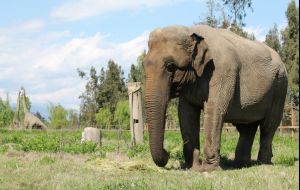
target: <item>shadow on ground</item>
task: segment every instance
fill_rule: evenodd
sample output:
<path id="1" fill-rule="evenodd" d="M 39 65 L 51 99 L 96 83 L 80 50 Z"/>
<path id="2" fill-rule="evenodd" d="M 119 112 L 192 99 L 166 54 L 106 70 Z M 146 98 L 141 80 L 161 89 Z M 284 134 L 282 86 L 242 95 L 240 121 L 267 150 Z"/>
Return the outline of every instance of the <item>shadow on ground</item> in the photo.
<path id="1" fill-rule="evenodd" d="M 234 160 L 229 158 L 225 156 L 222 156 L 221 159 L 220 168 L 221 166 L 222 170 L 237 170 L 243 168 L 250 168 L 250 167 L 262 165 L 261 163 L 256 160 L 251 160 L 250 164 L 246 166 L 240 167 L 242 166 L 237 166 Z M 268 165 L 276 165 L 289 166 L 293 166 L 299 162 L 299 158 L 295 157 L 294 158 L 290 158 L 285 160 L 281 160 L 274 163 Z M 180 164 L 180 168 L 177 169 L 179 170 L 188 170 L 189 168 L 185 165 L 184 161 L 181 161 Z M 170 168 L 167 170 L 171 170 L 175 168 Z M 201 159 L 200 162 L 201 163 L 202 163 Z"/>

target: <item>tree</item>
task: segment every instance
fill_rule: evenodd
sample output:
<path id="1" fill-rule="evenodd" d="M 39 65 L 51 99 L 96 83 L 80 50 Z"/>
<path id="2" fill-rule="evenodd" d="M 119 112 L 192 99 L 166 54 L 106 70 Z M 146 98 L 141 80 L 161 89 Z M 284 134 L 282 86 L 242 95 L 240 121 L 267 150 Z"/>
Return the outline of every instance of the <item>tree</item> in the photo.
<path id="1" fill-rule="evenodd" d="M 300 105 L 299 104 L 299 10 L 296 6 L 296 5 L 295 1 L 291 1 L 288 6 L 286 13 L 285 13 L 288 21 L 288 25 L 282 32 L 282 38 L 283 42 L 282 47 L 282 58 L 283 60 L 286 64 L 287 70 L 289 74 L 289 88 L 288 95 L 289 101 L 293 103 L 296 106 Z"/>
<path id="2" fill-rule="evenodd" d="M 85 123 L 89 125 L 91 125 L 95 124 L 95 115 L 98 109 L 99 109 L 99 105 L 97 103 L 97 93 L 99 86 L 99 82 L 96 70 L 93 66 L 90 69 L 90 76 L 88 77 L 87 78 L 86 73 L 78 69 L 77 70 L 80 77 L 87 80 L 87 84 L 85 86 L 85 92 L 81 95 L 78 97 L 81 99 L 80 110 L 80 120 Z"/>
<path id="3" fill-rule="evenodd" d="M 144 83 L 144 76 L 143 61 L 146 54 L 146 53 L 144 50 L 138 58 L 137 57 L 137 62 L 136 64 L 132 64 L 131 67 L 130 72 L 128 78 L 128 82 L 140 82 Z"/>
<path id="4" fill-rule="evenodd" d="M 208 14 L 206 18 L 206 24 L 214 28 L 216 28 L 218 24 L 218 20 L 216 18 L 214 13 L 216 9 L 217 5 L 215 1 L 216 0 L 207 0 L 206 4 L 208 9 Z"/>
<path id="5" fill-rule="evenodd" d="M 109 128 L 111 126 L 112 122 L 112 120 L 113 116 L 108 107 L 102 107 L 104 108 L 100 108 L 98 112 L 95 115 L 97 125 L 101 127 L 99 128 L 105 128 L 103 127 Z"/>
<path id="6" fill-rule="evenodd" d="M 265 41 L 265 42 L 269 47 L 273 48 L 276 52 L 280 54 L 281 52 L 281 47 L 280 38 L 277 26 L 278 25 L 274 24 L 273 28 L 271 28 L 266 36 Z"/>
<path id="7" fill-rule="evenodd" d="M 215 1 L 217 0 L 207 0 L 206 3 L 206 4 L 208 11 L 206 17 L 203 19 L 201 19 L 201 17 L 200 18 L 200 22 L 196 23 L 195 24 L 195 25 L 202 24 L 208 25 L 214 28 L 217 28 L 218 26 L 218 22 L 219 22 L 216 17 L 215 12 L 219 10 L 217 9 L 221 6 Z"/>
<path id="8" fill-rule="evenodd" d="M 125 80 L 123 76 L 124 75 L 123 71 L 119 65 L 112 60 L 109 60 L 108 63 L 107 70 L 105 70 L 102 67 L 98 75 L 95 67 L 91 67 L 89 76 L 84 72 L 78 69 L 78 73 L 81 78 L 87 80 L 87 85 L 86 83 L 85 91 L 79 98 L 81 99 L 80 112 L 80 121 L 89 125 L 94 125 L 97 123 L 96 118 L 96 113 L 99 113 L 99 109 L 104 108 L 108 108 L 112 114 L 114 113 L 118 101 L 121 100 L 126 99 L 127 95 L 127 90 L 125 84 Z M 112 119 L 111 123 L 114 121 Z"/>
<path id="9" fill-rule="evenodd" d="M 228 29 L 226 28 L 230 27 L 230 20 L 226 14 L 225 9 L 224 11 L 224 6 L 221 10 L 221 18 L 219 20 L 220 25 L 219 28 Z"/>
<path id="10" fill-rule="evenodd" d="M 67 109 L 67 113 L 68 125 L 71 127 L 78 127 L 78 123 L 79 124 L 77 111 L 73 109 L 69 109 L 68 111 Z"/>
<path id="11" fill-rule="evenodd" d="M 97 93 L 97 101 L 99 104 L 99 108 L 105 107 L 109 108 L 112 113 L 114 113 L 116 106 L 117 102 L 121 99 L 126 99 L 127 95 L 127 90 L 125 84 L 124 73 L 120 66 L 112 60 L 109 60 L 108 64 L 108 68 L 106 72 L 101 72 L 99 89 Z"/>
<path id="12" fill-rule="evenodd" d="M 243 37 L 251 40 L 255 40 L 255 38 L 254 34 L 250 34 L 247 32 L 243 30 L 243 28 L 245 25 L 245 23 L 243 21 L 246 16 L 247 16 L 246 11 L 247 8 L 250 8 L 253 12 L 252 4 L 252 0 L 222 0 L 224 5 L 225 6 L 226 6 L 231 14 L 227 16 L 233 18 L 233 20 L 230 26 L 230 30 L 235 33 Z M 223 14 L 223 21 L 222 23 L 223 27 L 226 27 L 229 23 L 225 16 L 224 12 Z"/>
<path id="13" fill-rule="evenodd" d="M 222 0 L 225 6 L 227 6 L 232 15 L 231 15 L 233 18 L 233 25 L 240 26 L 238 27 L 242 27 L 245 25 L 243 21 L 247 14 L 246 13 L 246 8 L 251 8 L 249 9 L 253 10 L 252 5 L 252 0 Z"/>
<path id="14" fill-rule="evenodd" d="M 7 94 L 7 99 L 4 101 L 3 101 L 0 96 L 0 127 L 6 127 L 10 125 L 12 123 L 14 114 L 13 110 L 11 108 L 8 95 Z"/>
<path id="15" fill-rule="evenodd" d="M 237 34 L 242 37 L 246 38 L 250 40 L 254 40 L 256 39 L 254 34 L 250 33 L 246 32 L 248 31 L 243 30 L 243 28 L 238 25 L 234 23 L 232 23 L 230 29 L 230 31 L 235 32 L 233 33 Z"/>
<path id="16" fill-rule="evenodd" d="M 255 38 L 254 34 L 250 34 L 242 29 L 245 25 L 242 20 L 246 17 L 246 8 L 251 8 L 252 10 L 252 4 L 251 0 L 222 0 L 224 4 L 229 10 L 233 15 L 234 16 L 230 15 L 226 16 L 226 12 L 224 8 L 220 4 L 216 3 L 216 0 L 207 0 L 206 5 L 207 3 L 208 13 L 204 21 L 200 21 L 200 22 L 195 24 L 205 24 L 210 26 L 214 28 L 222 28 L 227 29 L 229 26 L 231 31 L 243 37 L 251 40 L 255 40 Z M 214 14 L 219 11 L 220 18 L 216 20 L 216 15 Z M 230 21 L 230 17 L 234 17 L 234 18 L 233 22 Z"/>
<path id="17" fill-rule="evenodd" d="M 132 63 L 130 70 L 129 77 L 128 78 L 128 82 L 137 82 L 138 80 L 138 72 L 137 67 L 133 64 Z"/>
<path id="18" fill-rule="evenodd" d="M 65 108 L 59 104 L 57 104 L 49 103 L 48 109 L 49 113 L 50 126 L 53 128 L 59 129 L 60 128 L 66 127 L 68 123 L 67 116 L 67 112 Z"/>
<path id="19" fill-rule="evenodd" d="M 144 105 L 144 99 L 145 85 L 144 87 L 145 81 L 145 73 L 143 65 L 143 62 L 146 55 L 146 51 L 144 50 L 138 57 L 136 63 L 137 64 L 132 64 L 135 66 L 131 66 L 135 69 L 131 69 L 128 78 L 128 82 L 141 82 L 142 102 L 142 105 Z M 145 109 L 143 109 L 143 118 L 147 119 L 146 118 L 146 116 Z M 136 80 L 133 79 L 135 78 Z M 132 77 L 133 76 L 135 77 Z"/>
<path id="20" fill-rule="evenodd" d="M 129 129 L 130 127 L 130 111 L 129 104 L 128 100 L 118 101 L 114 115 L 114 122 L 118 125 L 122 125 L 120 126 L 124 129 Z"/>

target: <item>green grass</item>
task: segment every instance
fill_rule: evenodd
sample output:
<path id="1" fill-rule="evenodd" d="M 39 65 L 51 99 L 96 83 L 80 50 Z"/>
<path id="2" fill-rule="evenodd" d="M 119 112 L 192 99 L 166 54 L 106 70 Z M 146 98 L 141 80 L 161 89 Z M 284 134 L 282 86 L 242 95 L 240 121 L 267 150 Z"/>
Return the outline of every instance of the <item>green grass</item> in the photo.
<path id="1" fill-rule="evenodd" d="M 180 169 L 180 164 L 183 160 L 182 151 L 182 143 L 180 132 L 165 132 L 165 147 L 170 153 L 170 160 L 165 168 L 157 168 L 151 158 L 148 143 L 148 135 L 145 136 L 145 143 L 134 147 L 130 147 L 130 132 L 122 132 L 118 141 L 116 132 L 102 132 L 102 146 L 97 146 L 92 143 L 80 144 L 80 131 L 51 131 L 47 132 L 37 131 L 14 131 L 0 130 L 0 189 L 299 189 L 299 151 L 298 134 L 294 139 L 287 135 L 276 134 L 273 143 L 273 165 L 252 166 L 248 168 L 236 169 L 227 166 L 231 166 L 238 137 L 237 132 L 224 132 L 222 136 L 222 145 L 221 150 L 223 170 L 209 173 L 202 173 Z M 259 139 L 257 134 L 251 155 L 254 161 L 257 156 Z M 203 138 L 201 134 L 201 145 L 203 145 Z"/>

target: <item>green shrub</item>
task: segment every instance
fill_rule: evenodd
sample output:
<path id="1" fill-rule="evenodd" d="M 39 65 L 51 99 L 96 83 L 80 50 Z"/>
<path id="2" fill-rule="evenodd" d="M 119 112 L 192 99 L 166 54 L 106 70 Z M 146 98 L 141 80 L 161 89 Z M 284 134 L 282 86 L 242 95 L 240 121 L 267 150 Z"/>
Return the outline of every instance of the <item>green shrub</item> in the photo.
<path id="1" fill-rule="evenodd" d="M 127 151 L 127 155 L 129 158 L 138 157 L 143 157 L 144 155 L 149 153 L 149 148 L 148 144 L 144 144 L 146 143 L 142 144 L 138 144 L 134 146 L 133 146 Z"/>
<path id="2" fill-rule="evenodd" d="M 274 158 L 274 163 L 277 164 L 283 165 L 286 166 L 293 166 L 295 162 L 295 158 L 292 156 L 282 155 L 280 155 Z"/>
<path id="3" fill-rule="evenodd" d="M 31 151 L 48 152 L 55 152 L 59 151 L 60 147 L 60 143 L 59 142 L 58 137 L 54 137 L 50 138 L 48 136 L 40 135 L 42 136 L 37 136 L 34 138 L 28 138 L 23 140 L 21 144 L 22 144 L 22 150 L 27 151 Z"/>
<path id="4" fill-rule="evenodd" d="M 175 147 L 171 149 L 170 154 L 170 158 L 172 158 L 178 160 L 184 160 L 183 152 L 182 147 L 184 147 L 180 144 L 181 145 L 175 146 Z"/>
<path id="5" fill-rule="evenodd" d="M 0 152 L 7 152 L 8 147 L 2 145 L 12 144 L 13 149 L 26 151 L 26 152 L 30 151 L 45 152 L 59 152 L 59 151 L 71 153 L 88 153 L 95 152 L 97 145 L 92 142 L 88 142 L 82 143 L 80 142 L 81 138 L 81 131 L 53 131 L 49 132 L 41 131 L 3 131 L 2 129 L 3 133 L 0 137 Z"/>
<path id="6" fill-rule="evenodd" d="M 97 144 L 91 141 L 88 141 L 84 142 L 80 144 L 76 144 L 72 145 L 67 148 L 65 146 L 64 152 L 75 153 L 90 153 L 94 152 L 97 146 Z"/>

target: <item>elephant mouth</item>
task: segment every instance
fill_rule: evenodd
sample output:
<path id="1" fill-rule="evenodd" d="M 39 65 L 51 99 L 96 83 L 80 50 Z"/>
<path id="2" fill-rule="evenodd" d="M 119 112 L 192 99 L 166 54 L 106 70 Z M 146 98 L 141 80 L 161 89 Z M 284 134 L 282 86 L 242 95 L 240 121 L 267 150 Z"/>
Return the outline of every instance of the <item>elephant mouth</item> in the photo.
<path id="1" fill-rule="evenodd" d="M 183 87 L 178 83 L 174 83 L 171 87 L 170 96 L 170 98 L 175 98 L 179 97 Z"/>

